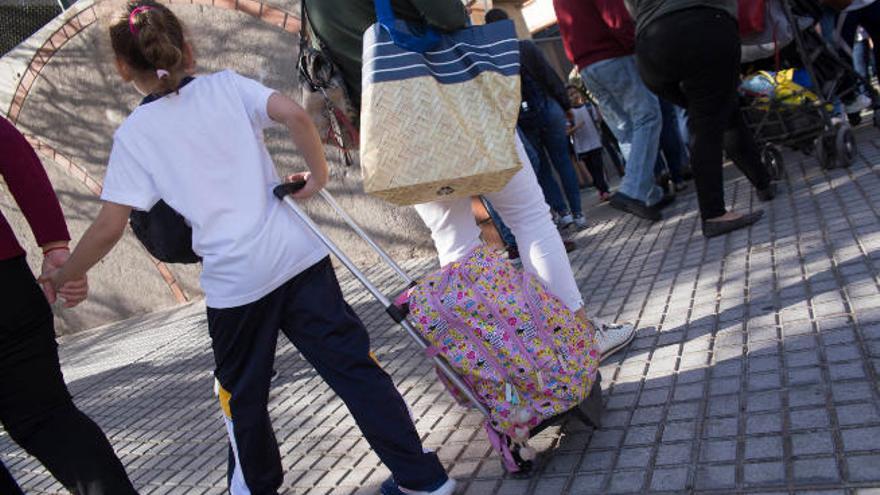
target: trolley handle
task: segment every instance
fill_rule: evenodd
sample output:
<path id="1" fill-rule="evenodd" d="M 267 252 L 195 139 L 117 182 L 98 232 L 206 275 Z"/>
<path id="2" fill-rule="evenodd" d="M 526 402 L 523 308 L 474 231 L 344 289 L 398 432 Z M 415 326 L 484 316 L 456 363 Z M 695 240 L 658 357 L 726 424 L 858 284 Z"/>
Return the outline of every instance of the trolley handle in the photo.
<path id="1" fill-rule="evenodd" d="M 319 190 L 319 194 L 328 204 L 360 238 L 370 246 L 374 251 L 400 278 L 410 289 L 416 285 L 415 280 L 393 260 L 383 248 L 376 243 L 368 233 L 363 230 L 360 226 L 339 204 L 326 188 Z M 280 184 L 273 189 L 273 194 L 280 200 L 284 201 L 288 196 L 297 192 L 306 186 L 306 180 L 298 179 L 293 181 Z"/>
<path id="2" fill-rule="evenodd" d="M 334 242 L 323 234 L 318 227 L 290 195 L 302 189 L 305 185 L 305 181 L 299 180 L 277 185 L 273 190 L 273 194 L 288 205 L 306 225 L 324 244 L 328 249 L 360 282 L 385 308 L 390 317 L 402 326 L 405 330 L 423 350 L 430 348 L 430 343 L 418 333 L 407 319 L 408 308 L 401 307 L 388 299 Z M 412 279 L 400 268 L 380 246 L 374 242 L 338 204 L 329 192 L 322 190 L 321 195 L 364 240 L 368 242 L 389 265 L 408 282 L 412 283 Z M 459 376 L 445 359 L 439 355 L 431 357 L 434 362 L 451 382 L 464 393 L 469 400 L 486 418 L 490 419 L 489 410 L 480 401 L 469 385 Z"/>

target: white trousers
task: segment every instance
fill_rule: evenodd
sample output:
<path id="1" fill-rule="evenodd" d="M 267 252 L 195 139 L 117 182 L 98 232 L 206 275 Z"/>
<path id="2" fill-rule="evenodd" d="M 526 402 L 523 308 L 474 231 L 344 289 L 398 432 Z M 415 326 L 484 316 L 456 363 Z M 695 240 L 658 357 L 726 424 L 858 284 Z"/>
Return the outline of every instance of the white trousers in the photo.
<path id="1" fill-rule="evenodd" d="M 580 309 L 584 303 L 574 278 L 570 263 L 559 233 L 552 219 L 550 211 L 518 134 L 516 148 L 523 167 L 502 190 L 484 195 L 491 203 L 515 236 L 524 268 L 539 277 L 551 291 L 573 311 Z M 480 231 L 472 212 L 470 198 L 458 198 L 415 205 L 415 209 L 431 231 L 441 266 L 462 260 L 471 250 L 480 245 Z"/>

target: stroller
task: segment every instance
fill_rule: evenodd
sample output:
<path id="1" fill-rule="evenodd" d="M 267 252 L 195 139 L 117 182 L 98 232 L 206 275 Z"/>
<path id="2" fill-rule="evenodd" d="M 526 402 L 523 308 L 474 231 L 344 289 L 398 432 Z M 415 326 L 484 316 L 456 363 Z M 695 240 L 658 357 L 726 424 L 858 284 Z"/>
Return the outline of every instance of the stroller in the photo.
<path id="1" fill-rule="evenodd" d="M 856 72 L 850 61 L 842 57 L 840 51 L 829 45 L 814 28 L 822 13 L 816 0 L 765 0 L 767 17 L 764 23 L 772 25 L 772 50 L 769 58 L 763 60 L 764 68 L 769 64 L 777 70 L 784 68 L 800 68 L 801 84 L 794 84 L 789 80 L 784 96 L 757 97 L 753 94 L 742 97 L 742 110 L 744 118 L 761 150 L 761 160 L 775 179 L 781 178 L 784 168 L 783 157 L 780 146 L 814 154 L 823 168 L 849 167 L 857 154 L 854 134 L 848 126 L 833 121 L 833 102 L 854 100 L 863 89 L 871 99 L 873 109 L 880 108 L 880 100 L 871 83 Z M 788 45 L 783 47 L 777 41 L 784 34 L 788 39 Z M 880 127 L 880 112 L 874 112 L 874 125 Z M 749 47 L 748 40 L 743 38 L 744 56 Z M 788 32 L 780 34 L 777 29 L 781 24 Z M 759 62 L 750 64 L 753 68 L 762 66 Z"/>

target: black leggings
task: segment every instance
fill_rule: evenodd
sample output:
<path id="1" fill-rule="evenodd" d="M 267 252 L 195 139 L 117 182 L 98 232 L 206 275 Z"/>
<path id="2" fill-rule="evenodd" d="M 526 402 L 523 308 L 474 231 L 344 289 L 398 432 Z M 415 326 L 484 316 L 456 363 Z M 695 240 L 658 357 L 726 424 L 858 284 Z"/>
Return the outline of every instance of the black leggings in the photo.
<path id="1" fill-rule="evenodd" d="M 593 184 L 597 190 L 603 193 L 608 193 L 609 190 L 605 176 L 602 152 L 602 148 L 598 148 L 578 155 L 578 159 L 584 163 L 588 170 L 593 180 Z"/>
<path id="2" fill-rule="evenodd" d="M 23 257 L 0 261 L 0 378 L 0 422 L 14 441 L 42 463 L 56 479 L 71 492 L 82 495 L 123 495 L 136 494 L 120 462 L 100 428 L 75 406 L 64 382 L 60 368 L 51 309 Z"/>
<path id="3" fill-rule="evenodd" d="M 691 161 L 702 219 L 716 218 L 726 213 L 723 186 L 723 149 L 758 190 L 768 187 L 771 179 L 762 164 L 757 146 L 742 117 L 737 98 L 737 87 L 739 80 L 740 43 L 736 21 L 725 12 L 714 8 L 703 7 L 683 10 L 663 16 L 654 21 L 641 32 L 636 43 L 637 62 L 640 73 L 647 86 L 657 95 L 688 110 L 692 152 Z"/>

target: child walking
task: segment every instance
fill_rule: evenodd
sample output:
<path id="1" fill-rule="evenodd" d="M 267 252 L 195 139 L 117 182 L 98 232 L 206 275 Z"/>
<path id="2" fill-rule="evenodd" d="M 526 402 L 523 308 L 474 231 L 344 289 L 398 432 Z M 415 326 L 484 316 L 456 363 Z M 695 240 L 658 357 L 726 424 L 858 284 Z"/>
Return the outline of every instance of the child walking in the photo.
<path id="1" fill-rule="evenodd" d="M 576 86 L 567 86 L 568 93 L 572 106 L 571 110 L 574 117 L 573 125 L 568 131 L 572 138 L 577 159 L 585 164 L 593 180 L 593 184 L 598 191 L 601 202 L 609 199 L 609 190 L 604 171 L 602 152 L 602 143 L 600 133 L 596 126 L 596 121 L 600 118 L 593 106 L 585 103 L 583 94 Z"/>
<path id="2" fill-rule="evenodd" d="M 148 210 L 161 198 L 193 225 L 192 249 L 204 259 L 200 282 L 206 296 L 208 324 L 215 360 L 220 403 L 229 437 L 229 491 L 233 494 L 276 494 L 283 483 L 282 463 L 266 406 L 279 328 L 346 404 L 371 446 L 393 475 L 382 486 L 382 494 L 451 494 L 455 487 L 434 453 L 425 453 L 404 402 L 389 377 L 369 355 L 369 337 L 361 321 L 344 300 L 324 245 L 270 191 L 280 180 L 262 138 L 262 130 L 275 122 L 287 126 L 310 171 L 295 175 L 307 183 L 294 197 L 303 200 L 317 193 L 328 181 L 328 170 L 318 135 L 308 115 L 294 101 L 230 70 L 197 77 L 186 77 L 194 57 L 179 20 L 167 7 L 149 0 L 129 4 L 123 17 L 109 29 L 119 75 L 147 97 L 116 131 L 102 193 L 103 207 L 66 264 L 47 279 L 56 287 L 82 276 L 111 250 L 123 234 L 131 209 Z"/>

